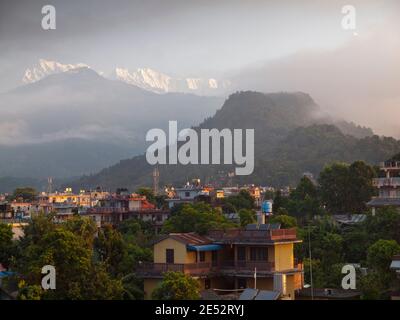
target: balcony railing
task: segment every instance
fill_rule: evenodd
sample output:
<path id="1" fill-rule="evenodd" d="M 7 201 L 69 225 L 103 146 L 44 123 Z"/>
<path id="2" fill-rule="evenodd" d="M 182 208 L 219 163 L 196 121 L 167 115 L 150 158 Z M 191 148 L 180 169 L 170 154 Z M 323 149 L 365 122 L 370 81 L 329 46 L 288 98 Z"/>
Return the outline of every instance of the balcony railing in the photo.
<path id="1" fill-rule="evenodd" d="M 400 171 L 400 161 L 385 161 L 380 163 L 380 167 L 383 169 L 399 169 Z"/>
<path id="2" fill-rule="evenodd" d="M 197 275 L 205 273 L 210 272 L 211 268 L 211 263 L 201 262 L 199 263 L 180 264 L 158 263 L 142 263 L 138 268 L 138 272 L 142 274 L 155 275 L 161 275 L 166 272 L 172 271 L 173 272 L 182 272 L 193 275 Z"/>
<path id="3" fill-rule="evenodd" d="M 138 268 L 138 272 L 143 275 L 157 275 L 159 276 L 168 271 L 183 272 L 187 274 L 200 276 L 212 272 L 238 272 L 253 273 L 256 268 L 258 273 L 268 272 L 273 272 L 275 269 L 275 265 L 273 262 L 257 261 L 235 261 L 225 261 L 218 263 L 201 262 L 197 263 L 181 264 L 153 263 L 142 263 Z"/>
<path id="4" fill-rule="evenodd" d="M 257 272 L 270 272 L 274 271 L 275 266 L 273 262 L 259 261 L 242 261 L 236 260 L 238 261 L 224 261 L 221 263 L 213 267 L 213 270 L 217 271 L 221 271 L 250 272 L 254 272 L 255 269 L 257 269 Z"/>
<path id="5" fill-rule="evenodd" d="M 129 212 L 129 209 L 127 208 L 115 207 L 116 208 L 110 207 L 92 207 L 94 208 L 90 208 L 85 211 L 89 214 L 93 214 L 97 213 L 101 214 L 112 213 L 125 213 Z"/>
<path id="6" fill-rule="evenodd" d="M 373 181 L 373 186 L 378 187 L 383 187 L 387 186 L 394 187 L 399 187 L 400 185 L 400 177 L 395 177 L 393 178 L 374 178 Z"/>

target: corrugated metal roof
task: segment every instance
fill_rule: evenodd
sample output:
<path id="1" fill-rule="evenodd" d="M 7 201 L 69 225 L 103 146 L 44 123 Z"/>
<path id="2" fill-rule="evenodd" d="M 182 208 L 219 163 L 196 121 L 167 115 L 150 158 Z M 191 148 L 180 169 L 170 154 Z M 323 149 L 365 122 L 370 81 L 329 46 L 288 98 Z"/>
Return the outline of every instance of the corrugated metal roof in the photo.
<path id="1" fill-rule="evenodd" d="M 260 290 L 258 294 L 257 295 L 254 300 L 278 300 L 279 296 L 280 296 L 280 292 L 276 291 L 274 291 Z"/>
<path id="2" fill-rule="evenodd" d="M 254 300 L 258 292 L 258 290 L 249 288 L 246 288 L 240 295 L 238 300 Z"/>
<path id="3" fill-rule="evenodd" d="M 364 214 L 351 214 L 349 215 L 333 215 L 334 220 L 338 222 L 338 223 L 349 224 L 355 224 L 363 222 L 366 218 L 366 215 Z"/>
<path id="4" fill-rule="evenodd" d="M 280 292 L 277 291 L 261 290 L 249 288 L 246 288 L 242 293 L 239 298 L 239 300 L 276 300 L 280 297 Z"/>
<path id="5" fill-rule="evenodd" d="M 372 200 L 367 203 L 367 206 L 375 207 L 384 206 L 400 206 L 400 198 L 373 198 Z"/>

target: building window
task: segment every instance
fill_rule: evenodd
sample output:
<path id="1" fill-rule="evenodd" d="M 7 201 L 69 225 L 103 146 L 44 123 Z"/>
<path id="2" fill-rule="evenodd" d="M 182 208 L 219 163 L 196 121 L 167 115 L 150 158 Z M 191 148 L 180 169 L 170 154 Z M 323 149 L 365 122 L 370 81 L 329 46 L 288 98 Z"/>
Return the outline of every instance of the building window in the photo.
<path id="1" fill-rule="evenodd" d="M 237 249 L 237 253 L 238 257 L 237 259 L 241 261 L 245 261 L 246 259 L 246 248 L 244 247 L 239 247 Z"/>
<path id="2" fill-rule="evenodd" d="M 185 196 L 186 198 L 190 197 L 190 192 L 186 191 L 185 194 Z"/>
<path id="3" fill-rule="evenodd" d="M 173 264 L 174 264 L 174 249 L 166 249 L 166 263 Z"/>
<path id="4" fill-rule="evenodd" d="M 253 247 L 251 248 L 250 249 L 250 260 L 253 261 L 268 261 L 268 249 L 264 247 L 258 248 L 260 247 Z"/>
<path id="5" fill-rule="evenodd" d="M 238 283 L 238 289 L 243 289 L 247 288 L 247 283 L 245 278 L 239 278 L 237 279 Z"/>
<path id="6" fill-rule="evenodd" d="M 202 251 L 200 253 L 199 251 L 199 256 L 200 262 L 205 262 L 205 253 L 206 252 Z"/>

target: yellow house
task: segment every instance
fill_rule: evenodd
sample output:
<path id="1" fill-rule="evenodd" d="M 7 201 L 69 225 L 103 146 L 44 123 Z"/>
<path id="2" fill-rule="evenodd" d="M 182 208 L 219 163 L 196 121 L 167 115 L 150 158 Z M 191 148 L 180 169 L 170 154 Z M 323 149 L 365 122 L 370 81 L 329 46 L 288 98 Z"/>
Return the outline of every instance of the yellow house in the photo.
<path id="1" fill-rule="evenodd" d="M 295 229 L 260 230 L 246 230 L 235 229 L 226 231 L 213 231 L 206 237 L 191 233 L 173 233 L 159 239 L 154 245 L 154 263 L 144 264 L 140 269 L 139 273 L 144 279 L 145 299 L 150 299 L 154 289 L 162 280 L 164 272 L 169 271 L 183 272 L 199 280 L 201 290 L 212 289 L 218 293 L 237 291 L 247 288 L 253 288 L 279 292 L 280 299 L 294 299 L 296 290 L 302 288 L 303 280 L 303 270 L 302 265 L 295 262 L 293 254 L 294 243 L 302 241 L 297 239 Z"/>

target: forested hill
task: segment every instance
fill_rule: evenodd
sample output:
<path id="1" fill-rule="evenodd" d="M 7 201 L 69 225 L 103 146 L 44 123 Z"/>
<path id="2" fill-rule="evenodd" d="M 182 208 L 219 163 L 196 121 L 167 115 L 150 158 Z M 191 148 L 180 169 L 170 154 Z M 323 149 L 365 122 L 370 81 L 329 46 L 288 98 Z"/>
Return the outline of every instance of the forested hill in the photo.
<path id="1" fill-rule="evenodd" d="M 318 106 L 309 95 L 302 93 L 276 93 L 266 94 L 248 91 L 235 93 L 228 98 L 222 107 L 213 117 L 205 119 L 196 129 L 205 128 L 255 129 L 255 169 L 252 175 L 235 177 L 232 183 L 250 183 L 279 186 L 295 184 L 304 172 L 313 172 L 316 176 L 325 164 L 335 161 L 351 162 L 357 160 L 363 160 L 374 165 L 400 151 L 400 141 L 390 138 L 373 135 L 372 130 L 342 121 L 336 121 L 326 116 L 322 116 Z M 78 188 L 90 188 L 101 186 L 110 189 L 114 189 L 118 187 L 127 187 L 131 189 L 144 185 L 152 185 L 152 167 L 147 164 L 144 156 L 139 156 L 132 159 L 125 160 L 94 175 L 85 176 L 74 182 L 72 186 Z M 207 182 L 222 181 L 226 174 L 234 170 L 234 166 L 212 165 L 160 165 L 160 186 L 171 183 L 179 185 L 194 177 L 198 177 Z"/>

